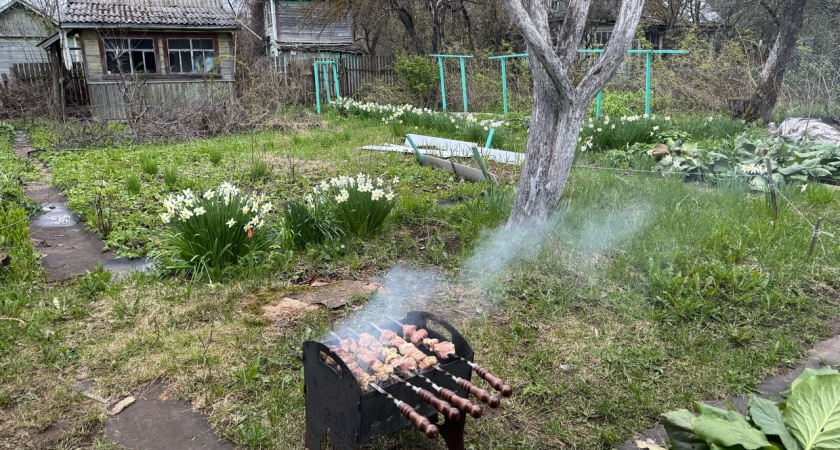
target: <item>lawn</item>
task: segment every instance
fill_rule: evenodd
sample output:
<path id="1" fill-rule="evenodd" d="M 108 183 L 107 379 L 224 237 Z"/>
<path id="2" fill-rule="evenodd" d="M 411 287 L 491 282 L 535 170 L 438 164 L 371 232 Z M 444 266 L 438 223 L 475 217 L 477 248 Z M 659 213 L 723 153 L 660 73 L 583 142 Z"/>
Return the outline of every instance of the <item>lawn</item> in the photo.
<path id="1" fill-rule="evenodd" d="M 399 178 L 396 207 L 378 236 L 365 240 L 347 238 L 295 251 L 276 244 L 259 263 L 242 267 L 218 283 L 196 283 L 170 274 L 133 276 L 118 283 L 102 272 L 59 283 L 4 281 L 0 314 L 0 326 L 0 441 L 15 449 L 43 430 L 60 429 L 44 448 L 114 447 L 101 436 L 105 418 L 100 405 L 77 393 L 73 386 L 83 379 L 97 395 L 116 399 L 150 382 L 163 379 L 207 417 L 218 433 L 243 448 L 302 448 L 304 420 L 300 350 L 303 341 L 321 337 L 343 320 L 362 320 L 377 300 L 358 298 L 343 308 L 306 312 L 276 324 L 261 309 L 313 278 L 385 280 L 393 269 L 428 282 L 423 305 L 401 304 L 398 309 L 422 308 L 444 316 L 463 332 L 476 351 L 476 360 L 513 385 L 515 394 L 479 420 L 467 419 L 468 448 L 612 448 L 655 422 L 663 412 L 753 389 L 761 377 L 797 363 L 811 343 L 837 332 L 840 309 L 840 241 L 824 235 L 813 258 L 807 254 L 816 217 L 823 217 L 824 230 L 833 231 L 840 220 L 840 192 L 824 185 L 786 186 L 778 220 L 762 194 L 752 193 L 743 177 L 715 184 L 684 182 L 683 175 L 574 168 L 555 221 L 523 229 L 496 227 L 500 217 L 478 202 L 484 188 L 419 165 L 411 156 L 355 150 L 362 145 L 400 140 L 391 133 L 394 124 L 329 115 L 324 125 L 168 144 L 128 146 L 40 154 L 53 172 L 53 183 L 67 193 L 71 207 L 83 217 L 96 212 L 94 201 L 100 191 L 115 214 L 105 244 L 125 256 L 165 254 L 166 227 L 157 219 L 167 194 L 187 187 L 199 193 L 226 180 L 261 191 L 279 205 L 310 192 L 324 178 L 361 172 Z M 374 441 L 366 448 L 442 448 L 442 444 L 409 429 Z M 515 176 L 496 167 L 503 185 L 515 184 Z M 128 178 L 137 178 L 141 188 L 132 192 Z M 159 169 L 142 171 L 151 157 Z M 582 162 L 595 165 L 600 159 L 584 156 Z M 167 183 L 165 169 L 178 173 Z"/>

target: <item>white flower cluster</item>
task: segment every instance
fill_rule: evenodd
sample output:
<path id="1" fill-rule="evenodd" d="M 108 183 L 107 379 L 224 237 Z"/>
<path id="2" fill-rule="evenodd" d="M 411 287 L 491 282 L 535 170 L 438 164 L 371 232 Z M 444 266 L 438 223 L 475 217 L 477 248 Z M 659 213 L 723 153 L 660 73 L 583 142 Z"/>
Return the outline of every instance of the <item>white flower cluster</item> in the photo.
<path id="1" fill-rule="evenodd" d="M 761 175 L 765 173 L 765 168 L 760 164 L 745 164 L 747 165 L 742 165 L 740 169 L 746 174 L 757 175 Z"/>
<path id="2" fill-rule="evenodd" d="M 427 108 L 419 108 L 409 104 L 399 105 L 382 105 L 370 102 L 361 102 L 348 98 L 343 98 L 336 103 L 338 107 L 352 113 L 363 113 L 367 115 L 380 117 L 382 122 L 387 123 L 398 123 L 402 124 L 409 114 L 413 114 L 419 116 L 424 115 L 433 117 L 438 116 L 447 117 L 451 123 L 458 128 L 460 125 L 455 116 L 448 113 L 435 111 Z M 467 115 L 465 119 L 468 125 L 479 125 L 483 127 L 485 131 L 489 131 L 492 120 L 485 120 L 479 121 L 474 115 Z"/>
<path id="3" fill-rule="evenodd" d="M 316 195 L 331 195 L 330 192 L 339 189 L 338 194 L 333 196 L 334 200 L 339 203 L 343 203 L 349 199 L 349 194 L 348 189 L 355 190 L 359 192 L 369 192 L 371 195 L 371 199 L 375 201 L 384 198 L 391 202 L 395 197 L 392 187 L 399 183 L 399 178 L 395 177 L 389 182 L 380 177 L 374 179 L 369 177 L 363 173 L 359 173 L 356 177 L 349 177 L 342 175 L 336 178 L 334 177 L 328 180 L 324 180 L 317 186 L 312 189 Z M 305 198 L 309 204 L 313 205 L 314 199 L 310 194 Z"/>
<path id="4" fill-rule="evenodd" d="M 234 198 L 246 204 L 242 209 L 243 214 L 254 214 L 242 228 L 247 231 L 253 228 L 261 228 L 265 225 L 264 216 L 273 210 L 272 202 L 266 201 L 265 195 L 251 194 L 250 198 L 242 199 L 239 188 L 229 183 L 225 182 L 214 190 L 209 190 L 199 197 L 189 189 L 185 189 L 180 193 L 169 196 L 163 203 L 165 212 L 158 215 L 163 223 L 170 223 L 172 219 L 176 218 L 181 221 L 186 221 L 193 217 L 203 215 L 207 212 L 204 206 L 211 207 L 211 202 L 223 202 L 227 207 Z M 232 218 L 226 223 L 230 229 L 237 223 L 236 218 Z"/>

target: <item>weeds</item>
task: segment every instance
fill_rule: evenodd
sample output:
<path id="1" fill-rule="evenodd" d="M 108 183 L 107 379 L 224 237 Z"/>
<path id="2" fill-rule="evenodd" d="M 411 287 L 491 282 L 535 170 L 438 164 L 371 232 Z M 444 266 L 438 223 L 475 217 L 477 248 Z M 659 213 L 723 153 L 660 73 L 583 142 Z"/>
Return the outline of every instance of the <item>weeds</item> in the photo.
<path id="1" fill-rule="evenodd" d="M 156 176 L 159 170 L 159 167 L 155 155 L 149 152 L 145 152 L 140 154 L 139 159 L 140 165 L 142 172 L 151 177 Z"/>
<path id="2" fill-rule="evenodd" d="M 208 156 L 209 161 L 215 166 L 219 165 L 223 158 L 223 152 L 218 148 L 214 148 L 209 151 Z"/>
<path id="3" fill-rule="evenodd" d="M 261 159 L 254 159 L 251 164 L 249 170 L 250 180 L 253 182 L 266 180 L 270 176 L 274 169 L 265 161 Z"/>
<path id="4" fill-rule="evenodd" d="M 178 169 L 174 166 L 168 166 L 164 168 L 163 175 L 163 179 L 165 184 L 167 188 L 172 189 L 176 188 L 178 183 Z"/>
<path id="5" fill-rule="evenodd" d="M 142 187 L 140 178 L 138 174 L 135 173 L 131 173 L 125 176 L 125 188 L 128 193 L 136 195 L 140 193 Z"/>
<path id="6" fill-rule="evenodd" d="M 93 229 L 97 231 L 102 238 L 106 240 L 114 228 L 115 218 L 118 213 L 113 194 L 103 192 L 101 189 L 95 195 L 90 209 L 87 215 L 87 222 Z M 126 183 L 127 188 L 130 192 L 132 188 L 129 187 L 127 178 Z M 140 192 L 138 187 L 135 193 Z M 139 185 L 139 178 L 137 181 Z"/>

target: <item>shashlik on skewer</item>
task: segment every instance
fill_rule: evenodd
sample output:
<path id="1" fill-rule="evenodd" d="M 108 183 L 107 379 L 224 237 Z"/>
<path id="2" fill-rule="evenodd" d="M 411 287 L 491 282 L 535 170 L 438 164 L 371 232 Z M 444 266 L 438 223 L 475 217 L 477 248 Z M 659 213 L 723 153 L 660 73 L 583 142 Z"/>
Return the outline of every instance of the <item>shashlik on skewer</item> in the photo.
<path id="1" fill-rule="evenodd" d="M 501 379 L 492 374 L 485 368 L 456 354 L 454 346 L 451 342 L 446 341 L 440 342 L 436 339 L 428 339 L 428 331 L 424 329 L 419 329 L 414 325 L 403 324 L 399 321 L 389 315 L 385 315 L 392 321 L 402 326 L 404 337 L 414 342 L 421 342 L 428 348 L 436 353 L 442 359 L 452 356 L 456 357 L 470 365 L 474 372 L 487 382 L 504 397 L 509 397 L 512 393 L 512 388 Z"/>
<path id="2" fill-rule="evenodd" d="M 479 406 L 474 404 L 467 399 L 459 396 L 458 394 L 451 390 L 441 387 L 420 373 L 415 373 L 416 376 L 425 381 L 446 401 L 451 403 L 459 409 L 475 418 L 480 418 L 483 414 L 483 409 Z M 395 374 L 393 377 L 406 383 L 405 379 L 404 379 Z"/>
<path id="3" fill-rule="evenodd" d="M 431 367 L 447 375 L 451 378 L 463 389 L 473 395 L 492 408 L 497 408 L 500 404 L 499 398 L 491 394 L 487 391 L 476 386 L 469 381 L 456 376 L 448 372 L 435 362 Z M 403 348 L 410 346 L 416 349 L 415 345 L 407 343 L 396 335 L 396 333 L 390 330 L 383 330 L 376 325 L 371 323 L 376 329 L 380 330 L 380 342 L 385 341 L 392 346 L 399 346 L 401 353 Z M 425 370 L 426 368 L 419 366 Z"/>
<path id="4" fill-rule="evenodd" d="M 348 348 L 352 346 L 355 350 L 355 361 L 361 361 L 370 368 L 377 367 L 374 361 L 378 364 L 376 379 L 383 381 L 389 377 L 385 374 L 392 375 L 395 369 L 407 374 L 413 373 L 416 363 L 414 359 L 407 357 L 400 359 L 400 357 L 392 357 L 394 353 L 392 349 L 384 349 L 380 343 L 371 335 L 366 333 L 360 334 L 350 330 L 360 338 L 358 342 L 352 339 L 343 340 L 337 335 L 333 333 Z M 461 412 L 446 401 L 437 398 L 433 393 L 407 382 L 403 380 L 420 398 L 434 407 L 449 420 L 458 420 Z M 361 381 L 357 376 L 357 381 L 361 382 L 366 381 L 367 386 L 376 387 L 375 383 L 363 377 Z M 384 362 L 378 358 L 389 358 L 389 362 Z M 346 355 L 346 350 L 339 349 Z M 379 357 L 375 357 L 378 349 Z M 363 343 L 371 347 L 364 347 Z"/>

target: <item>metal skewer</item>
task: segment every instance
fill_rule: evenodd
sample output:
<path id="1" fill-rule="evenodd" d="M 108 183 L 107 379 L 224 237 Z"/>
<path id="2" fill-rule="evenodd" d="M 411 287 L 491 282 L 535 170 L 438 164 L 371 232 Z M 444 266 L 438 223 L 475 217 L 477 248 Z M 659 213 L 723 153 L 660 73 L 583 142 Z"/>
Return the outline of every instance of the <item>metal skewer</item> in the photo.
<path id="1" fill-rule="evenodd" d="M 486 381 L 497 391 L 504 397 L 508 397 L 512 395 L 512 388 L 506 384 L 499 378 L 491 373 L 485 368 L 454 353 L 452 355 L 462 361 L 467 363 L 478 376 Z M 385 316 L 394 322 L 402 326 L 404 325 L 398 320 L 391 316 L 386 314 Z"/>
<path id="2" fill-rule="evenodd" d="M 413 372 L 414 375 L 422 379 L 432 386 L 433 389 L 445 400 L 451 403 L 464 412 L 471 415 L 474 418 L 480 418 L 483 414 L 483 409 L 479 406 L 474 404 L 467 399 L 460 396 L 453 391 L 442 387 L 433 382 L 432 380 L 418 372 Z"/>
<path id="3" fill-rule="evenodd" d="M 385 395 L 394 402 L 401 414 L 402 414 L 417 427 L 417 429 L 424 433 L 428 438 L 433 439 L 437 437 L 439 433 L 439 429 L 424 416 L 418 413 L 409 405 L 402 401 L 397 399 L 383 389 L 375 383 L 371 382 L 370 385 L 376 390 Z"/>

